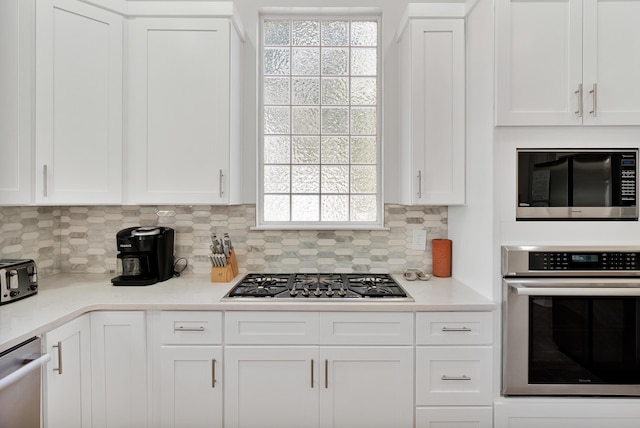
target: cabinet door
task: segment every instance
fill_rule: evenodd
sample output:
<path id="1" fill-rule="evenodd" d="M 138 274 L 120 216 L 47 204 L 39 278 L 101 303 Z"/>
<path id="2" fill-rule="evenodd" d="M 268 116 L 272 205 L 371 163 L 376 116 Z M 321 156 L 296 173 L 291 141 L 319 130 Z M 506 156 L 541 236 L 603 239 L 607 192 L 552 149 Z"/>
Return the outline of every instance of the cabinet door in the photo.
<path id="1" fill-rule="evenodd" d="M 101 203 L 122 203 L 122 95 L 123 33 L 121 16 L 76 0 L 36 1 L 36 169 L 36 203 L 90 204 Z"/>
<path id="2" fill-rule="evenodd" d="M 640 27 L 639 23 L 640 13 L 640 0 L 584 0 L 583 12 L 584 16 L 584 93 L 584 124 L 595 125 L 640 125 L 640 54 Z"/>
<path id="3" fill-rule="evenodd" d="M 222 427 L 222 385 L 221 381 L 222 353 L 220 346 L 161 346 L 160 351 L 160 379 L 161 427 L 171 427 L 175 428 L 188 427 L 194 428 L 201 427 Z"/>
<path id="4" fill-rule="evenodd" d="M 129 131 L 128 184 L 130 203 L 222 203 L 228 202 L 230 151 L 230 21 L 226 19 L 180 18 L 138 18 L 131 21 L 130 32 L 131 41 L 129 61 L 131 66 L 130 85 L 131 118 Z"/>
<path id="5" fill-rule="evenodd" d="M 224 351 L 225 406 L 225 428 L 268 428 L 294 428 L 318 426 L 318 391 L 321 386 L 318 377 L 318 348 L 301 346 L 297 347 L 271 347 L 249 346 L 245 347 L 227 346 Z"/>
<path id="6" fill-rule="evenodd" d="M 413 154 L 412 203 L 420 205 L 444 205 L 463 204 L 465 200 L 465 71 L 464 20 L 416 20 L 411 23 L 412 91 L 412 140 Z"/>
<path id="7" fill-rule="evenodd" d="M 89 315 L 84 315 L 50 332 L 45 335 L 45 346 L 52 359 L 45 367 L 43 400 L 44 406 L 44 412 L 43 419 L 45 427 L 55 428 L 60 427 L 76 428 L 83 427 L 91 427 L 91 364 L 90 321 Z"/>
<path id="8" fill-rule="evenodd" d="M 95 312 L 91 313 L 92 415 L 93 427 L 145 427 L 147 423 L 147 375 L 145 313 L 139 311 L 111 312 Z"/>
<path id="9" fill-rule="evenodd" d="M 414 403 L 413 398 L 413 347 L 323 347 L 320 351 L 321 373 L 320 386 L 320 427 L 340 427 L 349 428 L 364 427 L 396 428 L 413 426 Z"/>
<path id="10" fill-rule="evenodd" d="M 32 126 L 33 115 L 32 110 L 33 88 L 35 4 L 35 0 L 1 0 L 0 5 L 0 56 L 1 60 L 0 65 L 0 150 L 2 154 L 0 158 L 0 204 L 10 204 L 15 205 L 32 203 L 32 164 L 31 160 L 33 135 Z"/>
<path id="11" fill-rule="evenodd" d="M 582 82 L 582 0 L 496 0 L 496 125 L 574 125 L 583 123 L 579 108 L 580 94 L 576 92 Z"/>

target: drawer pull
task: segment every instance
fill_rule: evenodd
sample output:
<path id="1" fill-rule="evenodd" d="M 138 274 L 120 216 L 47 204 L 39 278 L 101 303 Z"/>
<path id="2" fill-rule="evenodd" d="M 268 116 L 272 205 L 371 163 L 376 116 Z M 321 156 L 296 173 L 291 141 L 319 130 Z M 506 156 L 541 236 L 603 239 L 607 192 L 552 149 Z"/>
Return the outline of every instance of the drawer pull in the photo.
<path id="1" fill-rule="evenodd" d="M 315 360 L 311 359 L 311 387 L 313 390 L 314 386 L 314 361 Z"/>
<path id="2" fill-rule="evenodd" d="M 325 389 L 328 389 L 328 361 L 329 360 L 325 359 Z"/>
<path id="3" fill-rule="evenodd" d="M 174 327 L 174 331 L 191 332 L 201 332 L 205 331 L 205 328 L 201 326 L 202 327 L 195 327 L 191 328 L 189 327 L 179 326 L 175 328 Z"/>
<path id="4" fill-rule="evenodd" d="M 472 378 L 466 375 L 458 376 L 452 376 L 442 375 L 441 378 L 441 380 L 446 381 L 468 381 Z"/>
<path id="5" fill-rule="evenodd" d="M 467 327 L 456 328 L 442 327 L 441 331 L 442 330 L 444 332 L 468 332 L 472 331 L 472 329 Z"/>

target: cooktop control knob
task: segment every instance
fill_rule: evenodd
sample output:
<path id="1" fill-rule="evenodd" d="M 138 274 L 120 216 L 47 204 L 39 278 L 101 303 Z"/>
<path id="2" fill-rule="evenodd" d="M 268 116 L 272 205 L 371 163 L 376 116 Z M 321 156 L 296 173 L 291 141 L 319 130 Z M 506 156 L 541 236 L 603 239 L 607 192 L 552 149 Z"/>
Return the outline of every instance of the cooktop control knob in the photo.
<path id="1" fill-rule="evenodd" d="M 322 292 L 318 286 L 314 292 L 314 294 L 316 297 L 320 297 L 322 294 Z"/>
<path id="2" fill-rule="evenodd" d="M 330 297 L 333 296 L 334 293 L 331 287 L 330 286 L 326 292 L 326 295 Z"/>
<path id="3" fill-rule="evenodd" d="M 302 292 L 303 296 L 307 297 L 311 294 L 310 293 L 309 289 L 305 287 Z"/>

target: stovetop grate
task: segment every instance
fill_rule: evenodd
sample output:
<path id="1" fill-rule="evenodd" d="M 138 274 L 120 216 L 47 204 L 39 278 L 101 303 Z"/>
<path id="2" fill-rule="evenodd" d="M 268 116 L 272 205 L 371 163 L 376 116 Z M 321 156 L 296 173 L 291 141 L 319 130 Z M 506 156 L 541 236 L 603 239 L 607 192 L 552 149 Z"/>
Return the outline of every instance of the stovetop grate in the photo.
<path id="1" fill-rule="evenodd" d="M 230 290 L 224 299 L 244 298 L 255 299 L 260 298 L 291 299 L 346 299 L 350 300 L 359 299 L 397 299 L 412 300 L 406 291 L 388 274 L 364 274 L 352 273 L 348 274 L 334 273 L 302 273 L 272 274 L 250 273 L 240 280 L 238 284 Z"/>

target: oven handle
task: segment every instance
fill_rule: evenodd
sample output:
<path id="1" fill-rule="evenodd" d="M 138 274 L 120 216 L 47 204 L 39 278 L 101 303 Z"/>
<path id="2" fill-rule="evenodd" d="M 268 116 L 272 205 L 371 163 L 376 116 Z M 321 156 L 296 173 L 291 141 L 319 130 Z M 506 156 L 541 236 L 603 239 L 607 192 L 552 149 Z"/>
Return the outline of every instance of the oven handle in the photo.
<path id="1" fill-rule="evenodd" d="M 640 287 L 626 287 L 622 288 L 618 287 L 535 287 L 525 286 L 521 284 L 509 284 L 509 287 L 513 289 L 518 296 L 615 296 L 636 296 L 640 297 Z"/>
<path id="2" fill-rule="evenodd" d="M 17 381 L 21 379 L 30 373 L 34 371 L 51 360 L 50 354 L 45 354 L 37 358 L 32 360 L 28 359 L 24 361 L 24 365 L 18 369 L 7 375 L 0 380 L 0 391 Z"/>

